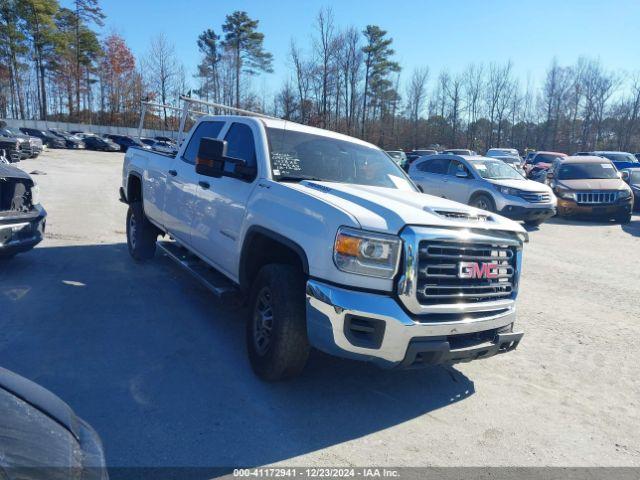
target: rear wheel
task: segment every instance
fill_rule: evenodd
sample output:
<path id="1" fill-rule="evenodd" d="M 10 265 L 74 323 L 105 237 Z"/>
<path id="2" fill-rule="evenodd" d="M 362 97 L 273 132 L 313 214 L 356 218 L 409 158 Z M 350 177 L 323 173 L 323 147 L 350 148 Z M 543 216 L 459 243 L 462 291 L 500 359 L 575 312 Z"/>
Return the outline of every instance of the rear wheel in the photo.
<path id="1" fill-rule="evenodd" d="M 491 212 L 495 212 L 496 207 L 494 202 L 492 198 L 488 195 L 484 194 L 480 194 L 471 199 L 470 205 L 477 208 Z"/>
<path id="2" fill-rule="evenodd" d="M 304 277 L 301 271 L 293 266 L 281 264 L 271 264 L 263 267 L 258 274 L 251 291 L 250 311 L 246 331 L 247 348 L 252 369 L 263 380 L 276 381 L 294 377 L 300 374 L 306 364 L 310 349 L 306 328 L 306 313 L 304 283 Z"/>
<path id="3" fill-rule="evenodd" d="M 142 202 L 132 202 L 129 206 L 127 217 L 127 224 L 126 228 L 128 249 L 131 256 L 137 261 L 143 261 L 151 259 L 155 254 L 157 238 L 159 234 L 158 230 L 148 219 L 143 211 Z"/>

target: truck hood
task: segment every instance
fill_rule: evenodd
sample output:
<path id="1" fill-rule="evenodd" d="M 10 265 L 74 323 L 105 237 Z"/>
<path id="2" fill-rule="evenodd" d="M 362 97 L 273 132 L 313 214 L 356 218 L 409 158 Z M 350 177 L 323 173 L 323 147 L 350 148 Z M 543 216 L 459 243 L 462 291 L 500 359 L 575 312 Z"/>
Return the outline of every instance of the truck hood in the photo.
<path id="1" fill-rule="evenodd" d="M 518 189 L 523 191 L 532 192 L 550 192 L 551 190 L 547 185 L 537 182 L 530 180 L 487 180 L 491 183 L 496 185 Z"/>
<path id="2" fill-rule="evenodd" d="M 31 180 L 30 175 L 20 169 L 8 164 L 4 164 L 0 163 L 0 179 L 7 178 L 18 178 L 22 179 Z"/>
<path id="3" fill-rule="evenodd" d="M 557 185 L 562 188 L 573 190 L 616 190 L 623 189 L 626 184 L 620 179 L 615 178 L 613 179 L 589 179 L 567 180 L 558 180 Z"/>
<path id="4" fill-rule="evenodd" d="M 506 218 L 456 202 L 418 192 L 362 185 L 307 180 L 297 183 L 285 183 L 289 187 L 322 200 L 352 215 L 364 229 L 397 234 L 407 225 L 440 226 L 458 228 L 463 227 L 507 231 L 521 233 L 526 232 L 521 225 Z M 462 218 L 450 218 L 447 214 L 462 216 Z"/>

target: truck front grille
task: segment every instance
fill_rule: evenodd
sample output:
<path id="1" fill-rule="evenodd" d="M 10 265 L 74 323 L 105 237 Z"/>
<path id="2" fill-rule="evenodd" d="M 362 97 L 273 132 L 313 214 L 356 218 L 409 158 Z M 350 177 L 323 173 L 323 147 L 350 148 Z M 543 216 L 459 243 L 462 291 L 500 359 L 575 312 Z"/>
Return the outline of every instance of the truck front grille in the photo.
<path id="1" fill-rule="evenodd" d="M 550 202 L 550 194 L 546 192 L 522 192 L 519 196 L 525 200 L 530 203 L 546 203 Z"/>
<path id="2" fill-rule="evenodd" d="M 590 192 L 577 192 L 576 196 L 578 204 L 610 204 L 615 203 L 616 199 L 616 192 L 608 191 L 592 191 Z"/>
<path id="3" fill-rule="evenodd" d="M 416 294 L 418 302 L 422 305 L 471 303 L 511 298 L 514 292 L 514 283 L 516 272 L 516 254 L 514 247 L 504 245 L 455 242 L 421 241 L 419 248 L 418 278 Z"/>

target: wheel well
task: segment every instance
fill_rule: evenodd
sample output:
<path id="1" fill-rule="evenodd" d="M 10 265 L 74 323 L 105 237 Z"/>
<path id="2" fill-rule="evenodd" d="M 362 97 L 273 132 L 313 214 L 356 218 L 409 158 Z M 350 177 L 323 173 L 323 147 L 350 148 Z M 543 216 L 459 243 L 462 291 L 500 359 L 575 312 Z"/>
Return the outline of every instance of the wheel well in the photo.
<path id="1" fill-rule="evenodd" d="M 480 196 L 484 196 L 488 197 L 491 201 L 495 203 L 495 202 L 492 195 L 485 191 L 479 190 L 481 191 L 477 191 L 472 194 L 469 200 L 469 204 L 470 203 L 475 199 Z"/>
<path id="2" fill-rule="evenodd" d="M 257 231 L 259 232 L 249 233 L 243 249 L 240 264 L 240 285 L 242 289 L 246 291 L 250 288 L 260 269 L 267 264 L 276 263 L 291 265 L 301 270 L 304 274 L 308 274 L 308 265 L 306 257 L 303 250 L 298 245 L 291 241 L 274 233 L 265 231 Z"/>
<path id="3" fill-rule="evenodd" d="M 142 201 L 142 185 L 141 181 L 139 177 L 135 175 L 130 175 L 128 180 L 127 189 L 127 201 L 131 202 Z"/>

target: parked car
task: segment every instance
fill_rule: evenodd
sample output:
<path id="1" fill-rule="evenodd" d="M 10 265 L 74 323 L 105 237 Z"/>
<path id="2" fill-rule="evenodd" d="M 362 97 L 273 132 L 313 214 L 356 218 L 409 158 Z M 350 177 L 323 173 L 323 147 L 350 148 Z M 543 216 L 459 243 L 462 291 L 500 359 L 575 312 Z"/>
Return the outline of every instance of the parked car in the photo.
<path id="1" fill-rule="evenodd" d="M 177 154 L 178 149 L 174 143 L 163 141 L 155 141 L 150 147 L 154 151 L 166 154 L 173 155 Z"/>
<path id="2" fill-rule="evenodd" d="M 615 151 L 594 151 L 592 152 L 586 152 L 587 155 L 594 156 L 598 156 L 606 158 L 612 161 L 618 170 L 628 168 L 633 168 L 640 167 L 640 161 L 632 154 L 627 152 Z"/>
<path id="3" fill-rule="evenodd" d="M 145 148 L 150 149 L 150 147 L 145 145 L 140 141 L 129 136 L 124 135 L 112 134 L 105 134 L 103 137 L 109 139 L 115 143 L 120 146 L 120 151 L 127 152 L 130 147 L 134 147 Z"/>
<path id="4" fill-rule="evenodd" d="M 64 139 L 49 132 L 33 128 L 22 127 L 18 130 L 27 135 L 37 137 L 41 139 L 44 145 L 45 145 L 49 148 L 66 148 L 66 143 Z"/>
<path id="5" fill-rule="evenodd" d="M 246 338 L 251 367 L 262 379 L 275 380 L 296 376 L 303 370 L 312 346 L 334 355 L 374 362 L 385 367 L 404 367 L 475 360 L 515 349 L 523 334 L 512 329 L 522 247 L 527 234 L 521 225 L 496 215 L 492 222 L 481 222 L 482 211 L 420 192 L 397 164 L 376 146 L 345 135 L 269 117 L 235 116 L 204 116 L 197 121 L 175 157 L 137 149 L 125 155 L 120 196 L 129 206 L 126 223 L 128 250 L 135 261 L 151 260 L 158 245 L 182 266 L 192 271 L 215 295 L 235 295 L 249 299 Z M 156 242 L 160 234 L 167 234 L 176 241 Z"/>
<path id="6" fill-rule="evenodd" d="M 405 168 L 407 164 L 408 161 L 407 156 L 404 152 L 405 151 L 386 151 L 386 152 L 401 168 Z"/>
<path id="7" fill-rule="evenodd" d="M 629 168 L 621 170 L 621 174 L 622 178 L 630 187 L 633 193 L 634 197 L 634 209 L 640 209 L 640 168 Z"/>
<path id="8" fill-rule="evenodd" d="M 524 169 L 530 179 L 533 173 L 537 173 L 541 170 L 548 170 L 555 159 L 568 157 L 564 153 L 548 151 L 538 151 L 528 159 L 525 162 Z"/>
<path id="9" fill-rule="evenodd" d="M 176 142 L 175 140 L 169 137 L 163 136 L 156 136 L 153 138 L 157 141 L 171 143 L 175 144 Z"/>
<path id="10" fill-rule="evenodd" d="M 0 164 L 0 257 L 8 257 L 31 249 L 43 239 L 45 228 L 46 212 L 39 202 L 39 189 L 30 176 L 25 172 L 11 165 Z"/>
<path id="11" fill-rule="evenodd" d="M 140 139 L 139 139 L 144 145 L 151 146 L 156 142 L 156 140 L 151 138 L 145 137 L 140 137 Z"/>
<path id="12" fill-rule="evenodd" d="M 490 212 L 494 212 L 515 220 L 522 220 L 528 225 L 538 225 L 555 214 L 556 198 L 549 187 L 529 180 L 499 159 L 479 156 L 473 157 L 453 155 L 424 156 L 412 164 L 409 170 L 409 176 L 424 192 L 459 202 Z"/>
<path id="13" fill-rule="evenodd" d="M 90 425 L 78 417 L 68 405 L 58 397 L 41 386 L 4 368 L 0 368 L 0 430 L 2 437 L 0 444 L 0 471 L 3 479 L 12 480 L 42 479 L 57 480 L 75 479 L 92 480 L 108 480 L 108 476 L 102 444 L 98 435 Z"/>
<path id="14" fill-rule="evenodd" d="M 120 146 L 109 139 L 93 135 L 84 137 L 83 141 L 87 149 L 93 150 L 104 151 L 108 151 L 113 152 L 120 151 Z"/>
<path id="15" fill-rule="evenodd" d="M 513 148 L 491 148 L 486 152 L 485 156 L 489 157 L 502 156 L 511 156 L 520 157 L 518 150 Z"/>
<path id="16" fill-rule="evenodd" d="M 522 164 L 522 160 L 520 157 L 508 156 L 495 156 L 490 158 L 495 158 L 502 161 L 513 168 L 521 174 L 521 175 L 526 177 L 526 174 L 523 168 Z"/>
<path id="17" fill-rule="evenodd" d="M 631 187 L 624 182 L 612 162 L 604 157 L 594 156 L 573 156 L 556 159 L 548 173 L 550 184 L 558 198 L 558 214 L 562 216 L 583 215 L 613 218 L 622 223 L 629 223 L 632 214 L 633 196 Z"/>
<path id="18" fill-rule="evenodd" d="M 82 139 L 63 130 L 53 129 L 49 129 L 49 132 L 64 140 L 65 144 L 65 148 L 70 149 L 84 149 L 85 145 Z"/>
<path id="19" fill-rule="evenodd" d="M 438 154 L 438 151 L 433 149 L 414 149 L 411 153 L 418 156 L 418 157 L 422 156 Z"/>
<path id="20" fill-rule="evenodd" d="M 0 134 L 0 148 L 6 152 L 6 157 L 10 163 L 17 162 L 28 157 L 28 154 L 23 149 L 28 142 L 28 141 L 24 139 L 12 136 L 8 136 Z"/>
<path id="21" fill-rule="evenodd" d="M 20 131 L 16 131 L 6 127 L 6 123 L 4 121 L 0 121 L 0 135 L 7 137 L 13 137 L 26 140 L 21 146 L 21 159 L 30 158 L 35 158 L 43 151 L 43 143 L 41 139 L 34 136 L 26 135 Z"/>
<path id="22" fill-rule="evenodd" d="M 457 155 L 472 156 L 476 156 L 477 154 L 476 152 L 468 149 L 448 149 L 441 152 L 444 154 L 452 154 Z"/>

